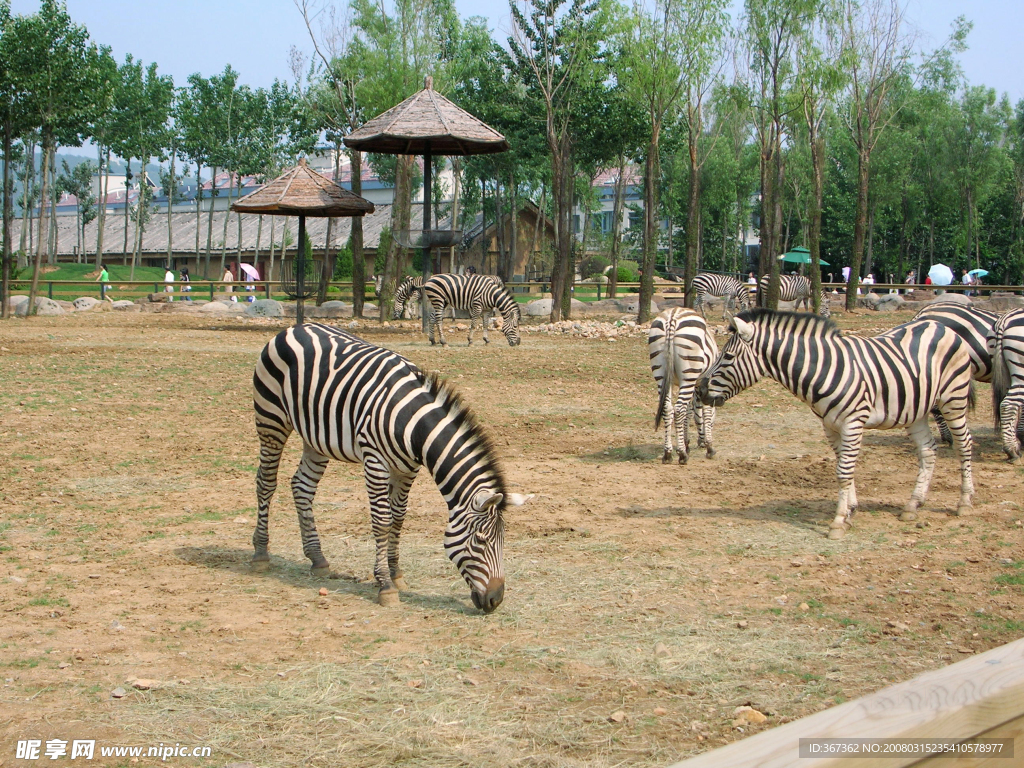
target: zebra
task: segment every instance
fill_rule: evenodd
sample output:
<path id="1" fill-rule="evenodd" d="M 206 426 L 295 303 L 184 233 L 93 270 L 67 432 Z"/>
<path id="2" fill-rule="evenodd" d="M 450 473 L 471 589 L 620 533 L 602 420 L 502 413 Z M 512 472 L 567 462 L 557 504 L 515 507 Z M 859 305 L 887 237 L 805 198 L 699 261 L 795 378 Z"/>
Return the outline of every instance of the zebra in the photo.
<path id="1" fill-rule="evenodd" d="M 694 384 L 719 354 L 717 345 L 704 320 L 694 310 L 683 308 L 672 308 L 662 313 L 652 321 L 648 337 L 650 360 L 653 376 L 659 387 L 659 399 L 655 422 L 656 429 L 665 421 L 664 451 L 661 463 L 671 463 L 673 420 L 675 427 L 679 465 L 687 464 L 689 449 L 689 415 L 691 408 L 698 430 L 698 448 L 705 447 L 708 459 L 716 455 L 712 445 L 712 431 L 715 413 L 714 407 L 704 406 L 694 400 Z M 673 409 L 671 393 L 673 386 L 678 389 Z"/>
<path id="2" fill-rule="evenodd" d="M 502 331 L 511 347 L 520 344 L 519 326 L 521 317 L 519 306 L 501 280 L 497 276 L 474 274 L 469 275 L 437 274 L 425 281 L 420 290 L 422 300 L 430 306 L 429 340 L 431 344 L 435 344 L 435 328 L 440 343 L 447 346 L 442 327 L 443 313 L 446 307 L 469 310 L 470 316 L 468 343 L 472 344 L 473 329 L 477 319 L 482 317 L 483 341 L 488 344 L 487 325 L 491 310 L 496 308 L 503 317 Z"/>
<path id="3" fill-rule="evenodd" d="M 956 441 L 961 467 L 961 493 L 956 515 L 970 510 L 973 491 L 970 436 L 965 414 L 974 401 L 970 357 L 960 336 L 935 321 L 914 321 L 875 338 L 842 335 L 833 322 L 811 314 L 755 309 L 735 315 L 731 324 L 732 334 L 715 362 L 698 382 L 698 396 L 703 403 L 716 406 L 768 375 L 806 402 L 822 420 L 825 433 L 837 457 L 837 475 L 840 488 L 836 515 L 830 527 L 829 539 L 843 538 L 846 524 L 858 505 L 853 474 L 865 429 L 887 429 L 904 425 L 917 446 L 920 467 L 913 494 L 900 519 L 913 520 L 927 494 L 934 469 L 936 450 L 927 419 L 930 409 L 939 408 Z"/>
<path id="4" fill-rule="evenodd" d="M 415 316 L 415 312 L 412 307 L 413 302 L 419 303 L 419 290 L 423 283 L 423 278 L 421 274 L 414 277 L 406 276 L 396 288 L 393 299 L 393 307 L 392 318 L 397 319 L 402 316 L 404 311 L 408 308 L 410 316 Z"/>
<path id="5" fill-rule="evenodd" d="M 809 313 L 812 307 L 811 296 L 811 280 L 805 276 L 799 275 L 780 275 L 780 301 L 789 301 L 796 302 L 794 309 L 797 309 L 802 302 Z M 763 304 L 767 299 L 768 289 L 770 281 L 770 275 L 763 275 L 759 281 L 758 294 L 758 303 Z M 822 289 L 820 296 L 820 305 L 818 315 L 827 318 L 831 315 L 827 290 Z"/>
<path id="6" fill-rule="evenodd" d="M 399 537 L 406 513 L 409 491 L 421 465 L 428 469 L 450 509 L 444 540 L 445 551 L 469 585 L 473 604 L 487 613 L 493 611 L 503 599 L 503 518 L 506 507 L 520 505 L 530 498 L 509 493 L 491 441 L 461 398 L 435 375 L 426 375 L 408 359 L 331 326 L 309 323 L 282 331 L 263 348 L 253 376 L 255 420 L 260 444 L 260 461 L 256 481 L 258 520 L 253 537 L 255 570 L 268 568 L 268 515 L 284 444 L 294 429 L 303 441 L 302 459 L 291 483 L 300 526 L 304 555 L 310 559 L 314 576 L 329 574 L 312 513 L 312 501 L 329 459 L 362 463 L 376 548 L 374 572 L 380 605 L 395 605 L 406 586 L 399 563 Z"/>
<path id="7" fill-rule="evenodd" d="M 932 320 L 949 328 L 958 334 L 965 343 L 971 359 L 973 377 L 976 382 L 988 382 L 992 380 L 993 360 L 988 345 L 999 317 L 997 313 L 950 301 L 946 301 L 928 305 L 916 313 L 913 320 Z M 932 414 L 939 428 L 941 439 L 947 445 L 953 445 L 953 438 L 940 413 L 934 410 Z M 993 412 L 998 420 L 1000 402 L 993 400 Z"/>
<path id="8" fill-rule="evenodd" d="M 704 305 L 708 296 L 714 296 L 723 298 L 722 316 L 723 320 L 727 319 L 726 314 L 728 307 L 732 306 L 734 312 L 738 310 L 742 311 L 750 307 L 750 286 L 731 276 L 713 273 L 702 272 L 695 276 L 691 284 L 696 294 L 693 308 L 699 311 L 706 321 Z"/>
<path id="9" fill-rule="evenodd" d="M 1014 309 L 1001 316 L 996 323 L 991 337 L 993 410 L 997 429 L 1000 433 L 1003 449 L 1010 461 L 1018 459 L 1021 455 L 1021 438 L 1024 431 L 1021 419 L 1024 407 L 1024 309 Z"/>

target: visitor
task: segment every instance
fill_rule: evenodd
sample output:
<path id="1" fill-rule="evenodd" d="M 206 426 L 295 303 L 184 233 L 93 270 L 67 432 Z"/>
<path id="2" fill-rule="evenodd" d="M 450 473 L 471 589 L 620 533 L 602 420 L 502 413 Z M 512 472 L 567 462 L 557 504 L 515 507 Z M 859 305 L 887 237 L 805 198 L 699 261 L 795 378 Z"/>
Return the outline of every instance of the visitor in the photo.
<path id="1" fill-rule="evenodd" d="M 226 293 L 233 294 L 233 288 L 231 284 L 233 281 L 233 274 L 230 265 L 225 268 L 225 272 L 222 278 L 222 282 L 226 284 L 224 288 Z M 229 299 L 233 302 L 237 302 L 237 298 L 233 295 L 231 295 Z"/>
<path id="2" fill-rule="evenodd" d="M 108 301 L 112 302 L 112 299 L 108 296 L 109 284 L 109 275 L 105 264 L 101 263 L 100 272 L 96 280 L 96 281 L 101 283 L 101 298 Z"/>
<path id="3" fill-rule="evenodd" d="M 747 282 L 749 295 L 752 300 L 757 292 L 758 282 L 753 272 L 749 272 Z"/>
<path id="4" fill-rule="evenodd" d="M 186 294 L 183 298 L 187 301 L 192 301 L 189 295 L 186 295 L 191 292 L 190 279 L 189 272 L 187 267 L 182 267 L 180 271 L 180 276 L 179 281 L 185 284 L 181 288 L 182 293 Z"/>
<path id="5" fill-rule="evenodd" d="M 864 286 L 867 293 L 871 293 L 873 290 L 873 286 L 875 282 L 874 278 L 873 273 L 868 273 L 862 281 Z"/>
<path id="6" fill-rule="evenodd" d="M 962 273 L 961 281 L 963 285 L 968 286 L 972 285 L 973 281 L 972 277 L 965 268 L 964 270 L 963 268 Z M 967 297 L 971 296 L 971 292 L 968 288 L 967 290 L 965 290 L 963 295 Z"/>
<path id="7" fill-rule="evenodd" d="M 168 294 L 173 294 L 174 290 L 173 284 L 175 279 L 174 273 L 168 265 L 165 270 L 164 281 L 166 285 L 165 290 Z M 171 295 L 168 300 L 173 302 L 173 295 Z"/>

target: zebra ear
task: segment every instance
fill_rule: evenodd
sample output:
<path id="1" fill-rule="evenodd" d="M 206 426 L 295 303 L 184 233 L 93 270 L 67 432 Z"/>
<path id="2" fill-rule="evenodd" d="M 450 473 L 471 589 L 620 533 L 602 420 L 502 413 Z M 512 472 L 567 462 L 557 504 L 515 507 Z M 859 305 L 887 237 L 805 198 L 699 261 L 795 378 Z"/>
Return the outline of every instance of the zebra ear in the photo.
<path id="1" fill-rule="evenodd" d="M 740 338 L 745 342 L 750 342 L 753 336 L 753 325 L 737 317 L 733 317 L 733 323 Z"/>
<path id="2" fill-rule="evenodd" d="M 535 494 L 530 494 L 526 495 L 514 493 L 508 493 L 508 506 L 522 506 L 533 498 Z"/>
<path id="3" fill-rule="evenodd" d="M 490 508 L 494 507 L 501 503 L 504 497 L 499 493 L 491 494 L 485 491 L 480 491 L 474 498 L 471 504 L 474 511 L 479 512 L 483 512 Z"/>

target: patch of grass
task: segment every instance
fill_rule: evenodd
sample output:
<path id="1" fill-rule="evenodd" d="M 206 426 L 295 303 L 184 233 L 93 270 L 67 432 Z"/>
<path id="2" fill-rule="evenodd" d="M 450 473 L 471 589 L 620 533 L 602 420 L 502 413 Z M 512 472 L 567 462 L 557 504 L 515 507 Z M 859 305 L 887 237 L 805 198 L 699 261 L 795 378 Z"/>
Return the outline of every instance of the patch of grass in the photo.
<path id="1" fill-rule="evenodd" d="M 70 607 L 70 604 L 66 598 L 58 597 L 40 596 L 29 601 L 29 606 L 51 606 Z"/>
<path id="2" fill-rule="evenodd" d="M 16 669 L 32 669 L 38 666 L 42 660 L 41 657 L 31 657 L 33 658 L 21 659 L 17 659 L 6 663 L 6 666 Z"/>
<path id="3" fill-rule="evenodd" d="M 1008 585 L 1024 586 L 1024 573 L 1008 573 L 1006 574 L 1000 574 L 995 577 L 996 583 Z"/>

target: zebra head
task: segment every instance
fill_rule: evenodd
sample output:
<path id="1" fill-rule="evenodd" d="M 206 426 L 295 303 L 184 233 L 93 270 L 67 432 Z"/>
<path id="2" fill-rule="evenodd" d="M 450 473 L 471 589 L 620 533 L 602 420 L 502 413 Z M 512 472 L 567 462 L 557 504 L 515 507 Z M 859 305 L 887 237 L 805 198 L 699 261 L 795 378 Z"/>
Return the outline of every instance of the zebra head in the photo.
<path id="1" fill-rule="evenodd" d="M 749 290 L 749 286 L 745 284 L 741 284 L 734 294 L 736 307 L 737 311 L 744 311 L 751 308 L 751 294 Z"/>
<path id="2" fill-rule="evenodd" d="M 703 404 L 721 407 L 725 401 L 757 382 L 764 374 L 760 356 L 756 354 L 752 343 L 756 329 L 755 325 L 736 316 L 731 320 L 731 327 L 734 331 L 718 357 L 698 381 L 695 394 Z"/>
<path id="3" fill-rule="evenodd" d="M 505 336 L 510 346 L 515 347 L 521 343 L 521 338 L 519 330 L 521 315 L 518 303 L 512 300 L 511 305 L 507 311 L 502 312 L 503 317 L 502 332 Z"/>
<path id="4" fill-rule="evenodd" d="M 520 506 L 530 498 L 510 493 L 507 500 L 503 494 L 487 489 L 482 489 L 473 494 L 467 504 L 454 508 L 444 535 L 444 546 L 446 553 L 470 587 L 473 604 L 486 613 L 493 612 L 503 600 L 504 586 L 503 563 L 503 511 L 506 506 Z"/>

